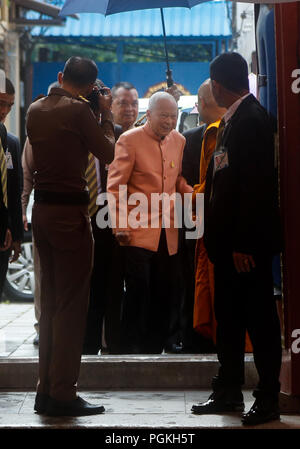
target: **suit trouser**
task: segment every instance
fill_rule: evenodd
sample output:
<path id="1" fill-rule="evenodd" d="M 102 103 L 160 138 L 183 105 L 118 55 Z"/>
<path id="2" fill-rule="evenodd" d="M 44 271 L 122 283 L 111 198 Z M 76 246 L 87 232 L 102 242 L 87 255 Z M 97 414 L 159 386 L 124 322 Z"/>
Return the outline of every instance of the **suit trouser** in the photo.
<path id="1" fill-rule="evenodd" d="M 137 347 L 142 352 L 159 353 L 172 342 L 174 334 L 178 333 L 179 325 L 180 302 L 181 298 L 178 287 L 179 271 L 178 255 L 169 256 L 164 228 L 161 233 L 158 251 L 156 252 L 137 247 L 129 246 L 122 247 L 123 252 L 126 290 L 122 319 L 122 326 L 123 340 L 129 347 Z"/>
<path id="2" fill-rule="evenodd" d="M 37 389 L 38 393 L 45 393 L 58 400 L 73 400 L 76 396 L 76 386 L 79 373 L 89 296 L 90 280 L 93 261 L 93 241 L 89 216 L 86 206 L 73 206 L 53 205 L 34 203 L 32 220 L 34 236 L 40 259 L 41 273 L 41 305 L 39 351 L 39 379 Z"/>
<path id="3" fill-rule="evenodd" d="M 238 273 L 234 267 L 232 255 L 215 263 L 215 312 L 217 323 L 217 351 L 220 364 L 218 379 L 218 385 L 240 387 L 244 382 L 244 362 L 245 332 L 247 329 L 253 346 L 254 360 L 259 378 L 259 382 L 254 393 L 254 397 L 270 397 L 276 399 L 280 390 L 279 378 L 281 365 L 281 334 L 275 299 L 273 295 L 272 258 L 267 256 L 254 257 L 256 268 L 248 273 Z"/>
<path id="4" fill-rule="evenodd" d="M 41 294 L 40 269 L 40 263 L 38 251 L 36 245 L 34 241 L 34 235 L 32 239 L 33 255 L 34 276 L 35 280 L 34 301 L 34 305 L 36 322 L 34 326 L 37 333 L 38 335 L 39 333 L 39 325 L 41 310 L 41 302 L 40 298 Z"/>
<path id="5" fill-rule="evenodd" d="M 8 251 L 4 251 L 0 252 L 0 301 L 1 301 L 4 285 L 5 284 L 8 267 L 10 254 L 11 253 L 10 250 L 6 250 Z"/>

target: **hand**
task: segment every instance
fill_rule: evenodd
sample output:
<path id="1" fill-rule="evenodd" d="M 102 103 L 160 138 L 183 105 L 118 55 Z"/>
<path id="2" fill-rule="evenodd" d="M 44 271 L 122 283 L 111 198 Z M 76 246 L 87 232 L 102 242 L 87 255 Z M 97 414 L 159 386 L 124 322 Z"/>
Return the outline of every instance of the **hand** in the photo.
<path id="1" fill-rule="evenodd" d="M 99 109 L 100 113 L 110 112 L 111 111 L 112 99 L 111 91 L 108 87 L 104 87 L 100 89 L 106 92 L 103 94 L 99 93 L 98 98 Z"/>
<path id="2" fill-rule="evenodd" d="M 6 251 L 11 247 L 12 243 L 12 237 L 11 233 L 9 229 L 7 229 L 5 238 L 4 245 L 3 247 L 0 247 L 0 251 Z"/>
<path id="3" fill-rule="evenodd" d="M 25 215 L 22 216 L 24 229 L 26 231 L 28 231 L 28 225 L 27 216 Z"/>
<path id="4" fill-rule="evenodd" d="M 179 101 L 181 94 L 181 92 L 176 85 L 177 84 L 174 84 L 170 87 L 166 88 L 166 90 L 165 91 L 174 97 L 177 103 Z"/>
<path id="5" fill-rule="evenodd" d="M 255 264 L 254 260 L 252 256 L 248 254 L 238 253 L 234 252 L 233 254 L 233 258 L 235 267 L 238 272 L 238 273 L 243 272 L 250 272 L 252 268 L 255 268 Z"/>
<path id="6" fill-rule="evenodd" d="M 116 238 L 119 243 L 121 246 L 125 246 L 129 244 L 131 240 L 131 235 L 129 231 L 121 231 L 116 233 Z"/>
<path id="7" fill-rule="evenodd" d="M 11 251 L 12 249 L 12 254 L 9 261 L 11 263 L 15 261 L 19 258 L 19 256 L 21 253 L 21 241 L 14 241 L 13 243 L 12 241 Z"/>

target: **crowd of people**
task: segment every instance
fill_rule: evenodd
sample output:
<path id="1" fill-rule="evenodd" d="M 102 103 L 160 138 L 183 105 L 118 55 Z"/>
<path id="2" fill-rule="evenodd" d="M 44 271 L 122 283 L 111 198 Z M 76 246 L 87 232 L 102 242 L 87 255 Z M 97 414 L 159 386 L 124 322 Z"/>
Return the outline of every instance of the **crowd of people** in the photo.
<path id="1" fill-rule="evenodd" d="M 274 154 L 274 133 L 267 113 L 249 90 L 247 62 L 237 53 L 223 53 L 210 63 L 210 77 L 198 89 L 198 108 L 201 125 L 182 134 L 176 131 L 179 95 L 175 85 L 150 97 L 144 124 L 137 126 L 138 110 L 138 92 L 130 82 L 117 83 L 111 90 L 99 80 L 97 65 L 89 59 L 71 57 L 46 96 L 42 95 L 29 106 L 26 119 L 27 136 L 22 156 L 17 138 L 7 133 L 3 123 L 14 102 L 14 88 L 7 78 L 4 92 L 0 92 L 1 172 L 1 258 L 0 287 L 3 287 L 9 260 L 16 260 L 20 254 L 24 228 L 28 230 L 26 211 L 30 195 L 34 189 L 32 220 L 35 278 L 35 302 L 37 338 L 34 343 L 39 345 L 39 376 L 35 405 L 35 412 L 52 416 L 73 416 L 104 413 L 104 406 L 89 404 L 77 395 L 76 387 L 82 355 L 113 354 L 144 354 L 217 352 L 220 368 L 212 383 L 213 392 L 207 402 L 193 405 L 192 412 L 198 414 L 243 411 L 244 352 L 253 352 L 259 378 L 254 405 L 242 419 L 245 424 L 253 424 L 279 418 L 278 400 L 281 359 L 281 332 L 273 294 L 272 257 L 281 251 L 281 245 Z M 165 198 L 191 196 L 193 212 L 199 195 L 204 196 L 204 235 L 196 239 L 187 239 L 188 228 L 176 226 L 178 209 L 171 203 L 165 215 Z M 161 195 L 156 210 L 150 208 L 154 195 Z M 109 226 L 100 226 L 100 216 L 106 216 Z M 99 202 L 99 195 L 107 192 L 107 202 Z M 137 207 L 142 198 L 146 200 L 147 208 Z M 130 198 L 124 196 L 120 189 L 125 189 Z"/>

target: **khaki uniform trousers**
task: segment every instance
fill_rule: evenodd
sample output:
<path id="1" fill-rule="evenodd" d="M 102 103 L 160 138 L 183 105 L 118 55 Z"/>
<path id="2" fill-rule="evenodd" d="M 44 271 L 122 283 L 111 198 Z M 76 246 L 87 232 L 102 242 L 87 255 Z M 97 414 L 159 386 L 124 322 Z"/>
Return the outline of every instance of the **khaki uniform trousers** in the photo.
<path id="1" fill-rule="evenodd" d="M 77 205 L 56 205 L 41 203 L 34 203 L 32 221 L 34 237 L 40 260 L 41 290 L 41 304 L 39 350 L 39 378 L 36 392 L 47 394 L 57 400 L 66 401 L 76 399 L 76 387 L 79 374 L 89 297 L 90 283 L 93 261 L 93 252 L 94 246 L 87 206 Z"/>

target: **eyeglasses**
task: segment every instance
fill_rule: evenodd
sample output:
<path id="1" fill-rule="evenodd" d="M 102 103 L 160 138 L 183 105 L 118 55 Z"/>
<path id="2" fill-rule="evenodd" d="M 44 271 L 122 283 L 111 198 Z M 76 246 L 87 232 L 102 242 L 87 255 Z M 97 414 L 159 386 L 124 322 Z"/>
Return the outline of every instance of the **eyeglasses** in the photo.
<path id="1" fill-rule="evenodd" d="M 118 106 L 123 107 L 123 108 L 128 107 L 137 108 L 138 106 L 138 101 L 135 101 L 131 103 L 124 101 L 121 101 L 117 102 Z"/>

